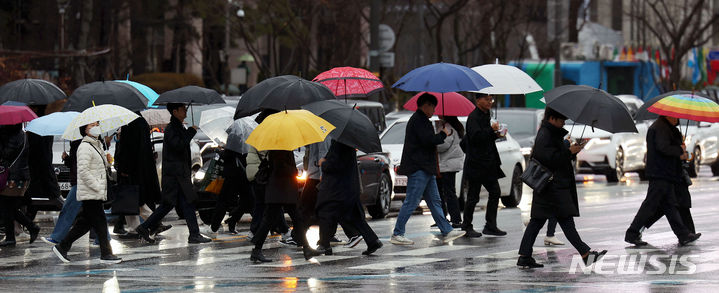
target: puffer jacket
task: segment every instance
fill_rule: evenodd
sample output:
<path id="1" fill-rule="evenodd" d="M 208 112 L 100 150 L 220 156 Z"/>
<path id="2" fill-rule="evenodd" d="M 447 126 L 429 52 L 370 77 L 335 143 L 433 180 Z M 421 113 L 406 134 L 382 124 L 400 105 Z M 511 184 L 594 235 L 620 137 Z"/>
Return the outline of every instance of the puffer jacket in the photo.
<path id="1" fill-rule="evenodd" d="M 85 136 L 79 146 L 77 152 L 77 201 L 98 200 L 106 201 L 107 197 L 107 169 L 109 165 L 100 141 L 90 136 Z"/>
<path id="2" fill-rule="evenodd" d="M 257 173 L 261 162 L 260 157 L 267 159 L 267 151 L 258 151 L 253 147 L 250 146 L 250 149 L 247 155 L 246 161 L 247 163 L 246 169 L 246 173 L 248 181 L 253 181 Z"/>
<path id="3" fill-rule="evenodd" d="M 464 162 L 464 153 L 459 145 L 461 140 L 457 131 L 448 124 L 447 125 L 448 130 L 451 130 L 451 135 L 446 137 L 443 143 L 437 146 L 437 150 L 439 155 L 439 163 L 440 173 L 447 172 L 457 172 L 462 170 Z"/>

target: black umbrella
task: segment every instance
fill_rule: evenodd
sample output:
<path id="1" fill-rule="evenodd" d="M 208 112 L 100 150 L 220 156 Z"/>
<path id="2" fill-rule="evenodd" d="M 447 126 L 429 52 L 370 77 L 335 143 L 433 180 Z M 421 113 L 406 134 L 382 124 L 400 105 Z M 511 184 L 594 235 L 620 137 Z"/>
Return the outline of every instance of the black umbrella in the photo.
<path id="1" fill-rule="evenodd" d="M 22 79 L 20 80 L 12 81 L 0 87 L 0 104 L 1 104 L 7 101 L 15 101 L 24 103 L 28 105 L 46 105 L 65 98 L 67 97 L 63 91 L 51 82 L 39 79 Z"/>
<path id="2" fill-rule="evenodd" d="M 335 140 L 346 145 L 356 148 L 365 153 L 381 152 L 382 150 L 380 141 L 376 129 L 373 124 L 367 116 L 356 109 L 352 106 L 336 100 L 328 100 L 311 103 L 301 107 L 324 119 L 336 127 L 329 135 Z"/>
<path id="3" fill-rule="evenodd" d="M 181 88 L 176 89 L 165 92 L 159 95 L 158 99 L 152 104 L 157 105 L 165 105 L 169 103 L 176 103 L 200 105 L 219 104 L 224 104 L 225 102 L 217 91 L 214 90 L 196 86 L 186 86 Z"/>
<path id="4" fill-rule="evenodd" d="M 271 78 L 261 82 L 256 85 L 243 94 L 237 106 L 234 119 L 252 115 L 264 109 L 283 110 L 298 109 L 302 106 L 313 102 L 327 100 L 334 100 L 336 98 L 332 91 L 323 84 L 306 80 L 295 76 L 286 75 Z"/>
<path id="5" fill-rule="evenodd" d="M 623 132 L 638 132 L 636 128 L 635 123 L 625 104 L 620 100 L 614 96 L 602 90 L 582 85 L 569 85 L 556 88 L 549 91 L 544 94 L 547 106 L 566 116 L 575 122 L 589 126 L 598 128 L 612 133 Z"/>
<path id="6" fill-rule="evenodd" d="M 133 111 L 139 111 L 147 108 L 148 102 L 148 98 L 132 86 L 125 83 L 113 81 L 97 81 L 82 86 L 76 89 L 69 98 L 62 111 L 74 111 L 81 112 L 95 105 L 109 104 L 121 106 Z"/>

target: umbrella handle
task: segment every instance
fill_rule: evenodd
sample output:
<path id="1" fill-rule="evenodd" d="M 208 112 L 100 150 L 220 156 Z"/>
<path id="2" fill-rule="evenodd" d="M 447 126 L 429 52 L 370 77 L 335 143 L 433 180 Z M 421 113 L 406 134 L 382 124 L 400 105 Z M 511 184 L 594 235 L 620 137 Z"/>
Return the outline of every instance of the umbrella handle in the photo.
<path id="1" fill-rule="evenodd" d="M 582 133 L 580 137 L 580 142 L 583 138 L 583 135 L 586 129 L 587 125 L 584 125 L 584 127 Z"/>

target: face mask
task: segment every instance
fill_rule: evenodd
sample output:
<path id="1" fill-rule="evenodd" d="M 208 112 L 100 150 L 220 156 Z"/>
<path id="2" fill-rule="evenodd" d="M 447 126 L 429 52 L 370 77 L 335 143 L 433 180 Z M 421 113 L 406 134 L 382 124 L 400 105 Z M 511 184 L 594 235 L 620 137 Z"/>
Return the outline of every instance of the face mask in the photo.
<path id="1" fill-rule="evenodd" d="M 96 126 L 96 127 L 91 128 L 89 131 L 89 135 L 90 135 L 96 138 L 100 136 L 101 132 L 100 128 Z"/>

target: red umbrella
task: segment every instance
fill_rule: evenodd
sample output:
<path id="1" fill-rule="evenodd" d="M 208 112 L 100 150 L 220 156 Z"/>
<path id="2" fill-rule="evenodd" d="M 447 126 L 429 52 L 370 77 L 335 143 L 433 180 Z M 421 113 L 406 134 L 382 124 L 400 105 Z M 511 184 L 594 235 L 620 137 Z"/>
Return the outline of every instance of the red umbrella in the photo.
<path id="1" fill-rule="evenodd" d="M 349 67 L 337 67 L 319 74 L 313 81 L 321 83 L 328 87 L 338 98 L 343 98 L 366 97 L 385 88 L 382 81 L 373 74 L 365 69 Z"/>
<path id="2" fill-rule="evenodd" d="M 451 116 L 468 116 L 476 107 L 473 103 L 463 96 L 455 92 L 440 93 L 430 92 L 420 92 L 405 103 L 403 107 L 408 110 L 413 111 L 417 111 L 417 100 L 423 93 L 428 93 L 434 96 L 438 99 L 438 105 L 435 110 L 436 115 Z"/>
<path id="3" fill-rule="evenodd" d="M 33 120 L 33 119 L 38 118 L 36 114 L 27 106 L 12 106 L 0 105 L 0 125 L 12 125 Z"/>

